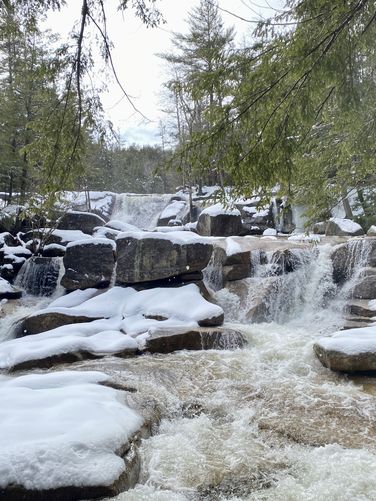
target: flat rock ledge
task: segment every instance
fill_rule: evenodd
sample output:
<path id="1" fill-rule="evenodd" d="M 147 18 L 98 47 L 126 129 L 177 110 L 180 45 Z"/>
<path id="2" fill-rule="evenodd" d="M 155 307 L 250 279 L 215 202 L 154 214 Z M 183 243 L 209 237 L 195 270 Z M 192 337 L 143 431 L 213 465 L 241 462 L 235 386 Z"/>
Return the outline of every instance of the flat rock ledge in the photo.
<path id="1" fill-rule="evenodd" d="M 37 334 L 57 328 L 65 325 L 89 322 L 103 318 L 102 316 L 93 317 L 82 315 L 66 314 L 59 312 L 50 311 L 44 312 L 36 313 L 25 318 L 17 330 L 18 337 Z"/>
<path id="2" fill-rule="evenodd" d="M 224 327 L 217 328 L 201 328 L 188 330 L 183 328 L 170 330 L 165 329 L 155 330 L 151 333 L 146 343 L 146 351 L 153 353 L 169 353 L 181 350 L 198 350 L 221 349 L 235 349 L 243 347 L 246 343 L 245 339 L 242 334 L 238 331 Z"/>
<path id="3" fill-rule="evenodd" d="M 326 338 L 322 338 L 313 346 L 313 350 L 323 366 L 335 371 L 348 373 L 359 372 L 371 372 L 376 371 L 376 326 L 350 329 L 335 333 L 332 337 Z"/>

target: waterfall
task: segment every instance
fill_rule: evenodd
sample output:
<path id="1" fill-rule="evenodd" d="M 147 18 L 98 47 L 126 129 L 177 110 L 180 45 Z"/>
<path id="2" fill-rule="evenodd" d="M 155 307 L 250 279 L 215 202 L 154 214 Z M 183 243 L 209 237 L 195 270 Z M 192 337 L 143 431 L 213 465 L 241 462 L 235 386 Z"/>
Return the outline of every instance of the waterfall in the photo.
<path id="1" fill-rule="evenodd" d="M 62 259 L 58 257 L 41 257 L 33 256 L 24 263 L 17 276 L 15 283 L 15 285 L 25 290 L 29 294 L 37 296 L 50 296 L 54 294 L 58 287 L 60 275 L 61 275 Z"/>
<path id="2" fill-rule="evenodd" d="M 135 194 L 125 193 L 123 194 L 117 194 L 114 207 L 111 217 L 112 220 L 118 220 L 138 227 L 144 229 L 152 229 L 156 227 L 160 214 L 170 201 L 172 194 Z"/>

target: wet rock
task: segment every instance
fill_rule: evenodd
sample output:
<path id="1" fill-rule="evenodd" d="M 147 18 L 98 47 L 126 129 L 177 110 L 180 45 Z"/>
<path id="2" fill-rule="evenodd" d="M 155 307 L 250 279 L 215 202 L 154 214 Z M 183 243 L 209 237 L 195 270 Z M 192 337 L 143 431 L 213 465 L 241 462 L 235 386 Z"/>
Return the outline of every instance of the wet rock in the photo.
<path id="1" fill-rule="evenodd" d="M 326 230 L 327 222 L 323 221 L 322 222 L 318 222 L 314 224 L 312 228 L 312 232 L 315 234 L 324 235 Z"/>
<path id="2" fill-rule="evenodd" d="M 325 233 L 328 236 L 360 236 L 364 234 L 364 232 L 362 228 L 359 224 L 352 221 L 348 219 L 335 218 L 331 218 L 327 223 Z"/>
<path id="3" fill-rule="evenodd" d="M 363 270 L 358 282 L 352 290 L 353 297 L 360 299 L 376 299 L 376 268 L 367 267 Z"/>
<path id="4" fill-rule="evenodd" d="M 223 267 L 223 281 L 231 281 L 240 280 L 249 277 L 251 274 L 251 253 L 252 252 L 248 251 L 234 253 L 229 255 L 224 258 Z"/>
<path id="5" fill-rule="evenodd" d="M 368 317 L 368 318 L 376 316 L 376 308 L 371 307 L 368 300 L 352 299 L 347 303 L 346 307 L 346 311 L 351 314 L 354 315 L 358 315 L 364 317 Z"/>
<path id="6" fill-rule="evenodd" d="M 92 234 L 95 227 L 102 226 L 107 222 L 104 219 L 97 215 L 89 212 L 71 211 L 66 213 L 59 219 L 57 228 L 65 230 L 80 230 L 84 233 L 88 234 Z"/>
<path id="7" fill-rule="evenodd" d="M 213 245 L 200 242 L 187 242 L 187 243 L 171 240 L 165 237 L 150 237 L 148 233 L 144 233 L 141 238 L 136 238 L 132 236 L 119 237 L 117 240 L 117 255 L 116 282 L 121 285 L 149 282 L 177 277 L 177 276 L 199 272 L 206 267 L 210 259 L 213 249 Z"/>
<path id="8" fill-rule="evenodd" d="M 67 314 L 52 311 L 44 312 L 43 311 L 25 318 L 22 323 L 22 326 L 19 330 L 19 336 L 23 336 L 36 334 L 57 328 L 64 325 L 75 324 L 93 321 L 102 318 L 101 316 L 91 317 L 83 315 Z"/>
<path id="9" fill-rule="evenodd" d="M 95 239 L 95 241 L 81 241 L 74 243 L 68 244 L 64 258 L 65 273 L 61 281 L 61 285 L 69 290 L 84 289 L 93 287 L 98 288 L 106 288 L 110 283 L 115 264 L 114 243 L 106 239 Z"/>
<path id="10" fill-rule="evenodd" d="M 17 278 L 17 282 L 26 292 L 36 296 L 51 296 L 56 289 L 58 282 L 61 262 L 59 258 L 53 257 L 45 257 L 33 256 L 26 262 L 25 262 Z"/>
<path id="11" fill-rule="evenodd" d="M 376 370 L 376 334 L 375 327 L 367 327 L 363 328 L 355 328 L 342 331 L 335 333 L 332 337 L 319 339 L 319 342 L 315 343 L 313 348 L 316 355 L 322 364 L 326 367 L 334 371 L 347 372 L 367 372 Z"/>
<path id="12" fill-rule="evenodd" d="M 335 283 L 342 285 L 353 273 L 355 266 L 360 265 L 368 267 L 376 267 L 376 238 L 366 238 L 362 239 L 355 239 L 345 243 L 335 246 L 331 255 L 331 259 L 333 267 L 333 279 Z"/>
<path id="13" fill-rule="evenodd" d="M 180 350 L 196 350 L 219 349 L 233 349 L 245 346 L 245 340 L 242 334 L 238 331 L 225 328 L 213 328 L 211 329 L 195 329 L 191 330 L 183 329 L 168 329 L 154 330 L 148 339 L 146 345 L 146 350 L 153 353 L 169 353 Z"/>

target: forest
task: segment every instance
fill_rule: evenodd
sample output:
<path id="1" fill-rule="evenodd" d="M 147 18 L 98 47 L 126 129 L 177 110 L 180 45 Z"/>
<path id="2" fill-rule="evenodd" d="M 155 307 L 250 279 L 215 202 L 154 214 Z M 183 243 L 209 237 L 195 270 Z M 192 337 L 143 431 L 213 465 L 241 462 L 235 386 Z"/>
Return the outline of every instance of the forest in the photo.
<path id="1" fill-rule="evenodd" d="M 76 27 L 68 40 L 61 40 L 56 33 L 43 31 L 40 26 L 48 11 L 62 8 L 65 3 L 58 0 L 1 1 L 0 90 L 0 145 L 2 153 L 0 163 L 0 184 L 10 201 L 15 193 L 22 203 L 27 199 L 36 210 L 50 206 L 60 189 L 97 189 L 101 187 L 115 191 L 154 192 L 172 191 L 179 185 L 213 184 L 231 188 L 236 195 L 247 196 L 257 193 L 266 198 L 277 185 L 280 197 L 288 196 L 291 202 L 305 205 L 309 217 L 316 220 L 326 218 L 333 206 L 353 192 L 367 222 L 371 223 L 375 205 L 374 133 L 375 129 L 374 99 L 375 27 L 376 6 L 374 1 L 290 0 L 270 18 L 253 24 L 241 45 L 235 43 L 235 30 L 224 25 L 218 4 L 211 0 L 202 0 L 189 14 L 186 33 L 174 33 L 171 51 L 158 55 L 167 65 L 163 104 L 166 118 L 161 127 L 161 145 L 142 147 L 135 145 L 124 147 L 105 116 L 100 99 L 100 84 L 88 85 L 96 65 L 92 47 L 97 44 L 110 74 L 117 79 L 111 53 L 111 32 L 107 25 L 105 3 L 101 0 L 84 0 Z M 148 0 L 122 1 L 118 5 L 120 10 L 132 9 L 145 25 L 151 28 L 163 24 L 163 2 Z M 353 216 L 348 203 L 348 217 Z"/>

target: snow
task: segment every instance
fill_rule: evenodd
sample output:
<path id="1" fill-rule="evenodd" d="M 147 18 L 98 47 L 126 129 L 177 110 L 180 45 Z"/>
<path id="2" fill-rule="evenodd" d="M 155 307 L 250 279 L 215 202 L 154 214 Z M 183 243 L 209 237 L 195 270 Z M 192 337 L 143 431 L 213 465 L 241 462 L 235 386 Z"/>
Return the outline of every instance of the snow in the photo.
<path id="1" fill-rule="evenodd" d="M 77 290 L 65 295 L 60 297 L 51 303 L 48 307 L 50 309 L 56 307 L 61 307 L 70 308 L 79 305 L 97 295 L 99 291 L 95 288 L 90 288 L 83 290 Z"/>
<path id="2" fill-rule="evenodd" d="M 277 234 L 277 230 L 273 228 L 268 228 L 264 230 L 263 235 L 266 236 L 276 236 Z"/>
<path id="3" fill-rule="evenodd" d="M 247 206 L 243 207 L 242 211 L 251 215 L 253 215 L 257 213 L 257 211 L 256 207 L 248 207 Z"/>
<path id="4" fill-rule="evenodd" d="M 221 215 L 239 216 L 241 215 L 239 210 L 235 208 L 226 208 L 223 204 L 219 203 L 216 204 L 209 207 L 208 207 L 201 212 L 201 214 L 207 214 L 211 216 L 211 217 L 215 217 Z"/>
<path id="5" fill-rule="evenodd" d="M 376 225 L 371 225 L 367 233 L 367 235 L 372 236 L 376 236 Z M 1 234 L 0 236 L 1 238 Z"/>
<path id="6" fill-rule="evenodd" d="M 288 239 L 289 241 L 308 242 L 319 243 L 321 239 L 320 235 L 311 233 L 305 234 L 307 233 L 299 233 L 289 236 Z"/>
<path id="7" fill-rule="evenodd" d="M 55 243 L 51 243 L 44 246 L 43 249 L 44 251 L 49 250 L 58 250 L 65 251 L 66 247 L 60 244 Z"/>
<path id="8" fill-rule="evenodd" d="M 184 201 L 172 201 L 162 212 L 159 217 L 159 219 L 173 219 L 177 217 L 179 213 L 180 213 L 187 207 L 187 203 Z"/>
<path id="9" fill-rule="evenodd" d="M 372 326 L 350 329 L 343 331 L 336 332 L 332 337 L 321 338 L 318 343 L 322 347 L 326 350 L 341 352 L 347 355 L 356 355 L 369 352 L 376 352 L 376 326 Z"/>
<path id="10" fill-rule="evenodd" d="M 106 227 L 122 232 L 127 231 L 142 231 L 141 229 L 134 225 L 120 221 L 116 220 L 111 220 L 105 224 L 105 228 Z"/>
<path id="11" fill-rule="evenodd" d="M 337 225 L 340 229 L 342 231 L 347 233 L 352 234 L 360 230 L 362 230 L 361 226 L 357 223 L 353 221 L 348 219 L 336 218 L 330 218 L 330 222 L 331 221 Z"/>
<path id="12" fill-rule="evenodd" d="M 174 244 L 181 245 L 193 243 L 200 243 L 210 245 L 210 243 L 202 237 L 192 232 L 186 231 L 172 231 L 167 233 L 163 232 L 147 232 L 141 231 L 139 232 L 123 232 L 118 235 L 117 239 L 125 238 L 144 239 L 157 239 L 170 240 Z"/>
<path id="13" fill-rule="evenodd" d="M 52 231 L 48 228 L 43 228 L 40 230 L 49 233 L 50 231 L 50 234 L 58 237 L 61 238 L 61 242 L 64 243 L 72 242 L 74 241 L 87 239 L 86 240 L 92 239 L 92 236 L 84 233 L 80 230 L 62 230 L 56 229 Z"/>
<path id="14" fill-rule="evenodd" d="M 241 244 L 232 238 L 227 238 L 226 241 L 226 255 L 229 256 L 242 252 Z"/>
<path id="15" fill-rule="evenodd" d="M 0 486 L 4 488 L 10 485 L 19 485 L 31 490 L 49 489 L 67 486 L 82 486 L 109 485 L 115 481 L 125 469 L 124 460 L 114 453 L 121 445 L 126 444 L 134 433 L 141 427 L 143 420 L 136 412 L 120 402 L 117 390 L 98 384 L 109 379 L 107 375 L 97 372 L 64 371 L 47 374 L 36 374 L 13 378 L 1 377 L 0 382 L 0 397 L 1 401 L 0 418 L 2 430 L 0 437 Z"/>
<path id="16" fill-rule="evenodd" d="M 368 308 L 372 310 L 375 310 L 376 312 L 376 299 L 372 299 L 374 300 L 370 300 L 368 303 Z"/>
<path id="17" fill-rule="evenodd" d="M 28 249 L 22 245 L 18 246 L 12 247 L 5 245 L 4 245 L 2 249 L 4 253 L 5 254 L 13 256 L 17 256 L 21 255 L 26 256 L 31 256 L 32 252 Z"/>
<path id="18" fill-rule="evenodd" d="M 85 351 L 98 355 L 119 353 L 125 350 L 142 350 L 145 346 L 145 340 L 154 329 L 183 327 L 188 328 L 196 328 L 202 320 L 220 316 L 223 312 L 222 308 L 205 300 L 201 295 L 197 285 L 190 284 L 179 288 L 157 288 L 138 292 L 131 288 L 114 287 L 105 292 L 86 299 L 93 291 L 76 291 L 55 301 L 47 308 L 35 313 L 59 312 L 68 315 L 80 315 L 94 318 L 105 317 L 101 319 L 83 323 L 66 325 L 38 334 L 26 336 L 0 343 L 0 368 L 7 369 L 23 362 L 40 359 L 72 352 Z M 166 320 L 159 320 L 145 317 L 162 317 Z"/>
<path id="19" fill-rule="evenodd" d="M 93 238 L 89 239 L 91 240 L 85 239 L 72 241 L 67 244 L 67 249 L 75 246 L 90 245 L 111 245 L 111 246 L 114 250 L 116 249 L 116 245 L 114 241 L 110 239 L 106 238 L 98 237 Z"/>
<path id="20" fill-rule="evenodd" d="M 186 229 L 186 226 L 158 226 L 152 231 L 166 233 L 180 231 L 189 231 L 187 227 Z"/>
<path id="21" fill-rule="evenodd" d="M 6 280 L 0 277 L 0 293 L 5 293 L 12 292 L 15 290 L 10 283 Z"/>

